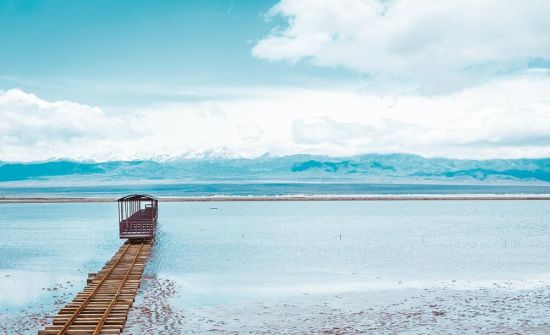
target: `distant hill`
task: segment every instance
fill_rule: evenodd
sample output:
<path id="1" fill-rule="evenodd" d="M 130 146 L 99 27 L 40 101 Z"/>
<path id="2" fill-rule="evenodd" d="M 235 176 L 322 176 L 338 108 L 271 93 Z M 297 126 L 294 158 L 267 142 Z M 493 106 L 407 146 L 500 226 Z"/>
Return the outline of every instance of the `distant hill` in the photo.
<path id="1" fill-rule="evenodd" d="M 367 154 L 348 157 L 333 157 L 313 155 L 297 155 L 278 157 L 266 155 L 253 159 L 204 158 L 200 159 L 176 159 L 165 161 L 141 160 L 134 161 L 80 162 L 64 160 L 28 163 L 13 163 L 0 162 L 0 181 L 46 180 L 63 177 L 64 181 L 79 178 L 122 181 L 127 180 L 253 180 L 310 181 L 343 180 L 372 182 L 377 181 L 435 181 L 468 182 L 550 182 L 550 158 L 542 159 L 505 159 L 483 160 L 462 160 L 442 158 L 425 158 L 417 155 L 401 154 Z"/>

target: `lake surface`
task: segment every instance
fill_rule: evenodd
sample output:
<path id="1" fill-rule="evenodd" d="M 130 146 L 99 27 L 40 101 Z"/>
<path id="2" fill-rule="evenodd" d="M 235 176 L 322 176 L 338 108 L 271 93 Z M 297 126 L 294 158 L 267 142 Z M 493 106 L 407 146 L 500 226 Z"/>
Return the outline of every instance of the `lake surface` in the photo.
<path id="1" fill-rule="evenodd" d="M 243 303 L 308 295 L 432 287 L 452 282 L 465 288 L 482 287 L 488 283 L 507 282 L 522 288 L 549 280 L 550 266 L 550 203 L 543 201 L 418 201 L 340 202 L 244 202 L 160 203 L 158 235 L 152 256 L 146 269 L 148 275 L 169 279 L 178 284 L 174 304 L 188 308 Z M 0 324 L 21 313 L 52 313 L 55 301 L 69 298 L 83 287 L 88 272 L 96 272 L 119 248 L 116 203 L 88 203 L 84 204 L 0 204 Z"/>

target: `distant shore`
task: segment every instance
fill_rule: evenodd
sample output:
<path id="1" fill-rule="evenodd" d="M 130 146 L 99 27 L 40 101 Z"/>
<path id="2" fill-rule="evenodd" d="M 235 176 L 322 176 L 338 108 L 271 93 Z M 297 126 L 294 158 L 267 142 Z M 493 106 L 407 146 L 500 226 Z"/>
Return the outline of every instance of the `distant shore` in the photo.
<path id="1" fill-rule="evenodd" d="M 445 195 L 434 195 L 412 194 L 410 195 L 308 195 L 266 196 L 206 196 L 202 197 L 198 196 L 194 197 L 159 197 L 159 201 L 164 202 L 222 202 L 245 201 L 249 202 L 254 201 L 435 201 L 433 200 L 442 201 L 448 200 L 455 201 L 482 200 L 550 200 L 550 195 L 526 195 L 521 194 L 499 195 L 490 194 L 476 195 L 457 195 L 453 194 Z M 118 198 L 106 197 L 0 197 L 0 203 L 93 203 L 116 202 Z"/>

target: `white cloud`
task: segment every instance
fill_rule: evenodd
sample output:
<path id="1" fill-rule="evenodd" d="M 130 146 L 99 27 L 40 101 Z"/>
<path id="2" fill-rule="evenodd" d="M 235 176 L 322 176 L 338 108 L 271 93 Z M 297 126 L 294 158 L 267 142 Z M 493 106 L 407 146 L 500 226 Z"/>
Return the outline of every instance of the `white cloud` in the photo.
<path id="1" fill-rule="evenodd" d="M 288 22 L 285 26 L 275 28 L 270 35 L 259 41 L 252 51 L 254 56 L 270 60 L 286 60 L 294 62 L 304 59 L 316 65 L 332 67 L 339 66 L 370 74 L 381 80 L 405 80 L 424 91 L 439 92 L 462 88 L 499 74 L 524 70 L 530 61 L 550 58 L 550 2 L 535 0 L 520 1 L 514 0 L 485 1 L 471 0 L 447 0 L 443 1 L 413 0 L 380 1 L 376 0 L 282 0 L 269 10 L 268 17 L 281 16 Z"/>
<path id="2" fill-rule="evenodd" d="M 186 156 L 191 157 L 211 152 L 254 158 L 267 152 L 277 155 L 311 153 L 334 155 L 350 155 L 374 152 L 381 153 L 407 152 L 428 156 L 440 156 L 464 158 L 482 158 L 550 157 L 550 77 L 540 74 L 495 81 L 473 88 L 445 95 L 429 96 L 408 95 L 402 96 L 381 96 L 358 90 L 310 90 L 291 88 L 255 89 L 256 95 L 245 94 L 227 98 L 194 102 L 157 105 L 130 112 L 107 113 L 98 108 L 66 101 L 49 102 L 19 90 L 0 92 L 0 160 L 9 161 L 41 160 L 59 157 L 96 160 Z M 236 90 L 246 92 L 247 88 Z"/>
<path id="3" fill-rule="evenodd" d="M 123 143 L 134 136 L 140 136 L 148 131 L 138 120 L 130 118 L 110 116 L 106 114 L 99 108 L 67 101 L 48 102 L 33 95 L 16 89 L 5 91 L 0 91 L 0 160 L 39 160 L 54 157 L 89 158 L 107 153 L 119 143 Z"/>

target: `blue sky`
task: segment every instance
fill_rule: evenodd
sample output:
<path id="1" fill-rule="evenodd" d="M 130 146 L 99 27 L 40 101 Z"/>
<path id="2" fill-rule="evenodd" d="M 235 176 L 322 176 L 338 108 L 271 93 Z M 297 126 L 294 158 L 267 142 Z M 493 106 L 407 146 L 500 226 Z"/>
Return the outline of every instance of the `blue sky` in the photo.
<path id="1" fill-rule="evenodd" d="M 0 161 L 26 161 L 62 158 L 99 160 L 149 158 L 200 157 L 207 155 L 246 157 L 308 153 L 339 156 L 366 153 L 404 152 L 422 155 L 480 159 L 484 158 L 550 157 L 550 25 L 550 2 L 533 0 L 488 2 L 449 0 L 439 1 L 401 0 L 143 1 L 0 1 Z"/>
<path id="2" fill-rule="evenodd" d="M 254 58 L 250 51 L 254 44 L 268 34 L 277 23 L 276 19 L 266 23 L 264 15 L 276 1 L 92 1 L 2 1 L 0 5 L 0 44 L 5 46 L 0 54 L 0 88 L 5 90 L 16 86 L 47 99 L 69 99 L 96 105 L 122 105 L 176 98 L 167 92 L 160 94 L 164 87 L 170 88 L 203 87 L 233 85 L 300 85 L 327 80 L 355 78 L 360 75 L 344 69 L 326 69 L 300 64 L 294 66 Z M 147 94 L 142 91 L 150 87 L 156 88 Z"/>

